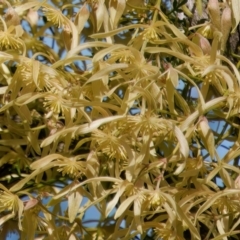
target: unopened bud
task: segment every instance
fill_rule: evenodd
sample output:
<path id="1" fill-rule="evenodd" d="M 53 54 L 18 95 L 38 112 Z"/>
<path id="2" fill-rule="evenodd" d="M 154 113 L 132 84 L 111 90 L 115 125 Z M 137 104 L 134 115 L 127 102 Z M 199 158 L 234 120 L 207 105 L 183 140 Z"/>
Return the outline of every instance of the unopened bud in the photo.
<path id="1" fill-rule="evenodd" d="M 203 116 L 201 117 L 200 117 L 198 125 L 198 132 L 201 139 L 205 147 L 208 151 L 211 158 L 213 159 L 215 155 L 215 142 L 213 133 L 210 128 L 208 122 L 207 118 Z"/>
<path id="2" fill-rule="evenodd" d="M 202 49 L 204 54 L 209 55 L 210 55 L 211 50 L 211 46 L 208 40 L 204 37 L 200 35 L 200 46 Z"/>
<path id="3" fill-rule="evenodd" d="M 222 34 L 221 43 L 221 50 L 224 51 L 226 46 L 226 42 L 227 42 L 232 25 L 232 21 L 231 10 L 229 7 L 226 7 L 223 11 L 221 21 L 221 31 L 223 35 Z"/>
<path id="4" fill-rule="evenodd" d="M 208 40 L 209 39 L 207 39 L 200 34 L 199 33 L 195 33 L 195 36 L 193 38 L 193 42 L 199 46 L 200 46 L 202 50 L 204 55 L 210 55 L 211 50 L 211 46 Z"/>
<path id="5" fill-rule="evenodd" d="M 35 25 L 37 24 L 39 17 L 38 12 L 31 9 L 29 9 L 29 11 L 27 15 L 27 17 L 29 21 L 30 24 L 34 26 Z"/>
<path id="6" fill-rule="evenodd" d="M 218 0 L 209 0 L 208 7 L 208 11 L 212 22 L 215 27 L 220 31 L 221 27 L 221 23 L 220 12 L 219 4 Z"/>
<path id="7" fill-rule="evenodd" d="M 18 15 L 15 10 L 11 7 L 6 11 L 6 14 L 4 15 L 6 23 L 8 27 L 11 26 L 15 26 L 20 25 L 20 19 Z"/>

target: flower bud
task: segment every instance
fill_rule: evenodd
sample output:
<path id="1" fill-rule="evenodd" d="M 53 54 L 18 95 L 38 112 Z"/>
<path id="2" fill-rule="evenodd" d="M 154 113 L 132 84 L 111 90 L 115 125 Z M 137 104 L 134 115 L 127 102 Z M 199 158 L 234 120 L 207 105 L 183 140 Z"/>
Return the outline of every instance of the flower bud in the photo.
<path id="1" fill-rule="evenodd" d="M 220 12 L 219 4 L 218 0 L 209 0 L 208 7 L 208 11 L 212 22 L 215 27 L 220 31 L 221 27 L 221 23 Z"/>
<path id="2" fill-rule="evenodd" d="M 201 139 L 205 147 L 208 151 L 211 158 L 213 159 L 215 155 L 215 142 L 213 133 L 210 128 L 208 122 L 207 118 L 203 116 L 201 117 L 200 117 L 198 125 L 198 132 Z"/>
<path id="3" fill-rule="evenodd" d="M 211 46 L 207 38 L 203 37 L 201 34 L 197 33 L 195 33 L 195 36 L 193 38 L 193 42 L 197 44 L 202 50 L 204 55 L 210 55 L 211 51 Z"/>
<path id="4" fill-rule="evenodd" d="M 200 46 L 202 49 L 204 54 L 206 55 L 210 55 L 211 50 L 211 46 L 208 40 L 205 38 L 201 36 L 200 39 Z"/>
<path id="5" fill-rule="evenodd" d="M 227 42 L 232 25 L 231 9 L 228 7 L 226 7 L 223 11 L 221 21 L 221 31 L 223 35 L 222 34 L 221 43 L 221 50 L 224 51 L 226 46 L 226 42 Z"/>
<path id="6" fill-rule="evenodd" d="M 4 15 L 6 23 L 8 27 L 11 26 L 15 26 L 20 25 L 20 19 L 18 15 L 15 10 L 11 7 L 6 11 L 6 14 Z"/>
<path id="7" fill-rule="evenodd" d="M 34 9 L 29 9 L 29 11 L 27 15 L 27 17 L 31 25 L 33 25 L 33 26 L 37 24 L 39 17 L 38 12 L 33 10 Z"/>

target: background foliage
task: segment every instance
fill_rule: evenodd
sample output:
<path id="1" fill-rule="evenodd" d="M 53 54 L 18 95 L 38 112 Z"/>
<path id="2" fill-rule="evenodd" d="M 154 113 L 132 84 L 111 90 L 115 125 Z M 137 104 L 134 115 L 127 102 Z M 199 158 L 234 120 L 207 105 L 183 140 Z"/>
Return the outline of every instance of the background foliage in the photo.
<path id="1" fill-rule="evenodd" d="M 183 1 L 101 0 L 71 1 L 10 1 L 0 0 L 0 93 L 1 97 L 0 120 L 0 166 L 1 176 L 0 214 L 1 238 L 5 239 L 10 232 L 17 232 L 21 239 L 71 239 L 216 239 L 240 239 L 240 213 L 239 126 L 240 98 L 239 49 L 239 37 L 240 5 L 238 0 Z M 101 215 L 95 227 L 88 227 L 85 215 L 91 206 L 95 206 Z M 228 149 L 223 155 L 220 147 Z M 62 206 L 67 202 L 67 210 Z"/>

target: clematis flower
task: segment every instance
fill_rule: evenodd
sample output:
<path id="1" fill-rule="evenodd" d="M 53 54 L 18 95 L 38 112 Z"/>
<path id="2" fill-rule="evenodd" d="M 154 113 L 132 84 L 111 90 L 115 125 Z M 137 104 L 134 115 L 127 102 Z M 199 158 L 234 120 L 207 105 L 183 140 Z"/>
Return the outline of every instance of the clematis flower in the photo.
<path id="1" fill-rule="evenodd" d="M 166 200 L 162 195 L 160 190 L 155 190 L 157 191 L 150 191 L 147 195 L 147 202 L 149 202 L 149 207 L 150 207 L 156 210 L 157 209 L 159 209 Z"/>
<path id="2" fill-rule="evenodd" d="M 1 184 L 0 185 L 0 212 L 11 212 L 9 216 L 10 218 L 14 218 L 17 214 L 18 215 L 19 225 L 19 229 L 22 229 L 21 222 L 21 220 L 20 220 L 23 213 L 24 206 L 22 201 L 20 200 L 18 196 L 10 191 L 5 187 Z M 0 220 L 3 224 L 4 221 L 5 216 L 0 219 Z M 5 219 L 6 220 L 8 220 L 9 219 Z"/>
<path id="3" fill-rule="evenodd" d="M 19 207 L 19 202 L 18 202 L 19 200 L 17 196 L 8 191 L 1 191 L 1 195 L 0 210 L 1 212 L 6 210 L 11 211 L 13 211 L 15 213 L 18 211 Z"/>
<path id="4" fill-rule="evenodd" d="M 212 207 L 215 208 L 217 208 L 220 213 L 224 213 L 228 212 L 232 213 L 233 212 L 239 212 L 240 210 L 240 208 L 238 202 L 238 198 L 237 198 L 233 196 L 229 197 L 228 196 L 225 196 L 218 198 L 214 203 Z"/>
<path id="5" fill-rule="evenodd" d="M 48 90 L 55 88 L 59 89 L 60 83 L 58 73 L 49 67 L 40 63 L 39 61 L 36 61 L 32 59 L 25 59 L 25 61 L 23 61 L 19 64 L 16 72 L 15 72 L 12 84 L 16 86 L 28 86 L 28 88 L 43 90 L 43 89 Z M 18 83 L 21 82 L 21 85 Z M 15 83 L 17 82 L 18 84 Z"/>
<path id="6" fill-rule="evenodd" d="M 188 157 L 189 151 L 189 149 L 187 141 L 180 129 L 176 126 L 174 122 L 161 118 L 154 114 L 149 111 L 144 114 L 145 115 L 132 116 L 128 116 L 128 126 L 132 133 L 134 137 L 143 137 L 145 140 L 149 138 L 154 135 L 155 136 L 164 138 L 166 137 L 171 138 L 175 140 L 178 140 L 179 145 L 179 149 L 182 154 L 184 157 Z"/>
<path id="7" fill-rule="evenodd" d="M 104 153 L 112 159 L 115 158 L 124 160 L 127 159 L 127 153 L 125 148 L 124 147 L 123 140 L 117 136 L 119 134 L 117 130 L 113 131 L 111 131 L 106 128 L 103 130 L 94 130 L 92 133 L 92 138 L 94 142 L 97 146 L 97 149 L 101 150 Z"/>
<path id="8" fill-rule="evenodd" d="M 108 62 L 115 62 L 119 61 L 121 63 L 128 63 L 130 64 L 134 62 L 135 58 L 135 57 L 132 52 L 131 50 L 127 49 L 119 49 L 121 50 L 116 50 L 111 53 L 111 56 Z"/>
<path id="9" fill-rule="evenodd" d="M 169 239 L 177 239 L 175 238 L 174 238 L 173 233 L 173 231 L 166 225 L 168 224 L 159 224 L 159 227 L 154 228 L 154 232 L 155 232 L 156 239 L 161 239 L 165 240 Z"/>
<path id="10" fill-rule="evenodd" d="M 129 78 L 139 80 L 143 78 L 150 79 L 157 78 L 160 74 L 158 67 L 154 66 L 151 65 L 144 61 L 140 62 L 136 62 L 135 60 L 135 63 L 129 65 L 125 70 L 126 73 Z"/>
<path id="11" fill-rule="evenodd" d="M 199 74 L 196 75 L 201 77 L 203 81 L 203 84 L 210 84 L 214 86 L 221 95 L 225 95 L 224 94 L 228 89 L 232 90 L 233 86 L 233 80 L 231 74 L 228 69 L 224 68 L 223 66 L 219 66 L 217 63 L 213 64 L 211 64 L 210 59 L 210 57 L 206 56 L 205 57 L 197 58 L 196 59 L 200 64 L 194 66 L 194 70 Z"/>
<path id="12" fill-rule="evenodd" d="M 68 26 L 67 25 L 67 20 L 66 18 L 59 9 L 56 9 L 51 6 L 48 4 L 43 4 L 43 12 L 47 19 L 47 20 L 51 22 L 59 28 Z"/>
<path id="13" fill-rule="evenodd" d="M 50 96 L 50 94 L 47 96 L 45 98 L 44 106 L 48 108 L 55 113 L 65 112 L 63 111 L 68 109 L 67 108 L 63 106 L 64 99 L 62 95 L 63 95 L 63 93 L 59 91 L 53 91 L 53 92 Z"/>
<path id="14" fill-rule="evenodd" d="M 148 112 L 144 115 L 132 116 L 128 116 L 128 122 L 130 125 L 130 127 L 134 133 L 138 136 L 139 132 L 143 134 L 149 134 L 153 133 L 160 134 L 165 134 L 169 131 L 169 127 L 165 124 L 165 120 L 164 120 L 160 118 L 156 115 L 149 112 Z"/>
<path id="15" fill-rule="evenodd" d="M 68 175 L 73 178 L 78 178 L 85 174 L 86 168 L 86 162 L 82 161 L 78 161 L 78 158 L 76 157 L 72 158 L 65 158 L 61 160 L 57 161 L 58 170 L 57 171 L 62 173 L 63 177 L 64 175 Z"/>
<path id="16" fill-rule="evenodd" d="M 132 46 L 137 49 L 140 49 L 144 41 L 151 43 L 153 43 L 153 44 L 160 40 L 162 35 L 163 35 L 164 29 L 164 27 L 162 26 L 160 26 L 159 22 L 155 22 L 155 23 L 149 26 L 147 24 L 146 26 L 138 35 L 138 36 L 132 39 Z"/>
<path id="17" fill-rule="evenodd" d="M 0 48 L 3 49 L 21 49 L 23 45 L 23 41 L 22 43 L 21 39 L 15 37 L 15 35 L 11 33 L 12 28 L 8 28 L 10 29 L 7 31 L 0 31 Z"/>
<path id="18" fill-rule="evenodd" d="M 198 158 L 194 158 L 188 159 L 188 161 L 186 163 L 186 172 L 193 172 L 193 174 L 196 174 L 196 172 L 200 172 L 198 173 L 202 176 L 205 176 L 207 173 L 207 169 L 205 165 L 204 164 L 203 160 L 201 156 L 196 157 Z"/>
<path id="19" fill-rule="evenodd" d="M 140 35 L 142 35 L 143 40 L 150 41 L 148 42 L 153 42 L 157 40 L 159 40 L 159 34 L 157 30 L 158 29 L 153 26 L 150 26 L 144 30 Z"/>

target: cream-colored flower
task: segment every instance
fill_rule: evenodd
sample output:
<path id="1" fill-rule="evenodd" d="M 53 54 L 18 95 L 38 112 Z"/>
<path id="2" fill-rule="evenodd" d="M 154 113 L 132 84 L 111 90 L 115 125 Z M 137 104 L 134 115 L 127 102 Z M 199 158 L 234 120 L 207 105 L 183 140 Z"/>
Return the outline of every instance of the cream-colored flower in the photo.
<path id="1" fill-rule="evenodd" d="M 219 93 L 223 95 L 224 93 L 228 88 L 228 82 L 226 81 L 226 77 L 227 73 L 224 73 L 224 71 L 216 66 L 219 66 L 216 64 L 211 64 L 209 55 L 205 55 L 203 56 L 193 56 L 193 57 L 196 61 L 198 64 L 199 65 L 195 64 L 193 65 L 193 69 L 197 78 L 198 76 L 203 80 L 203 84 L 209 83 L 215 87 Z M 212 65 L 213 70 L 208 72 L 203 76 L 203 74 L 207 68 L 208 68 Z"/>
<path id="2" fill-rule="evenodd" d="M 58 165 L 57 163 L 58 168 L 57 171 L 62 172 L 62 175 L 68 175 L 73 178 L 78 178 L 85 174 L 86 168 L 86 163 L 83 161 L 78 161 L 78 158 L 76 157 L 72 158 L 65 158 L 61 161 L 58 161 Z"/>
<path id="3" fill-rule="evenodd" d="M 143 40 L 150 41 L 148 42 L 153 42 L 157 40 L 159 40 L 159 34 L 157 32 L 157 28 L 154 27 L 154 26 L 150 26 L 144 30 L 140 35 L 144 36 L 143 37 Z"/>
<path id="4" fill-rule="evenodd" d="M 94 130 L 92 133 L 92 138 L 93 140 L 96 144 L 98 149 L 100 150 L 112 159 L 115 158 L 124 160 L 127 159 L 127 153 L 125 147 L 124 149 L 123 141 L 119 136 L 118 138 L 119 133 L 117 130 L 113 131 L 112 130 L 108 130 L 108 128 L 103 129 L 105 130 Z"/>
<path id="5" fill-rule="evenodd" d="M 153 209 L 157 209 L 161 207 L 162 205 L 166 200 L 162 195 L 160 190 L 156 191 L 154 191 L 148 194 L 147 200 L 149 203 L 149 207 L 151 207 Z"/>
<path id="6" fill-rule="evenodd" d="M 17 77 L 19 77 L 24 84 L 26 86 L 31 87 L 35 85 L 34 81 L 33 80 L 33 73 L 34 75 L 33 68 L 33 61 L 31 60 L 27 60 L 29 61 L 25 61 L 18 65 L 18 68 L 16 73 Z M 38 73 L 40 74 L 38 77 L 38 84 L 41 89 L 45 84 L 43 78 L 42 73 Z"/>
<path id="7" fill-rule="evenodd" d="M 186 163 L 186 167 L 185 170 L 187 171 L 196 170 L 196 171 L 198 170 L 201 176 L 205 176 L 206 172 L 207 174 L 207 169 L 205 165 L 204 166 L 204 162 L 202 156 L 198 156 L 197 158 L 192 158 L 188 159 Z"/>
<path id="8" fill-rule="evenodd" d="M 19 198 L 19 197 L 10 191 L 5 187 L 1 184 L 0 185 L 0 189 L 3 189 L 1 190 L 0 191 L 0 212 L 3 212 L 8 211 L 12 212 L 12 217 L 18 216 L 19 224 L 19 228 L 22 229 L 20 219 L 23 213 L 24 206 L 22 201 Z"/>
<path id="9" fill-rule="evenodd" d="M 21 81 L 23 86 L 27 86 L 31 88 L 36 88 L 40 90 L 50 90 L 51 88 L 52 92 L 54 88 L 61 89 L 59 79 L 60 77 L 56 71 L 47 66 L 42 64 L 38 61 L 37 61 L 30 59 L 25 59 L 25 61 L 23 61 L 19 64 L 16 72 L 14 76 L 16 80 L 17 81 Z"/>
<path id="10" fill-rule="evenodd" d="M 135 57 L 132 52 L 128 49 L 119 49 L 121 50 L 116 50 L 111 53 L 111 57 L 109 58 L 108 62 L 115 62 L 119 61 L 121 63 L 128 63 L 130 64 L 134 62 L 135 61 Z"/>
<path id="11" fill-rule="evenodd" d="M 15 214 L 18 211 L 19 207 L 19 201 L 20 201 L 17 195 L 13 194 L 10 192 L 5 191 L 1 191 L 0 194 L 0 209 L 1 213 L 3 211 L 9 210 L 7 211 L 13 211 Z"/>
<path id="12" fill-rule="evenodd" d="M 23 45 L 23 42 L 18 38 L 17 38 L 12 34 L 6 31 L 0 31 L 0 47 L 2 50 L 9 49 L 19 49 L 19 48 L 21 49 Z"/>
<path id="13" fill-rule="evenodd" d="M 159 76 L 160 72 L 158 68 L 159 67 L 154 66 L 149 63 L 147 63 L 144 61 L 138 62 L 140 61 L 133 61 L 135 62 L 131 64 L 126 68 L 124 70 L 129 78 L 132 79 L 138 80 L 143 78 L 147 79 L 151 79 L 156 78 Z"/>
<path id="14" fill-rule="evenodd" d="M 161 226 L 154 228 L 154 230 L 156 239 L 160 239 L 167 240 L 171 239 L 173 236 L 173 231 L 165 224 L 158 224 Z"/>
<path id="15" fill-rule="evenodd" d="M 49 106 L 50 110 L 51 110 L 55 113 L 59 113 L 64 110 L 63 109 L 64 107 L 62 105 L 64 101 L 63 97 L 62 96 L 62 92 L 58 91 L 57 92 L 53 92 L 52 94 L 45 97 L 44 105 L 47 109 Z"/>
<path id="16" fill-rule="evenodd" d="M 196 31 L 204 37 L 208 39 L 213 39 L 213 34 L 214 30 L 212 24 L 209 24 L 205 25 L 201 27 Z"/>
<path id="17" fill-rule="evenodd" d="M 47 19 L 49 21 L 55 25 L 60 28 L 61 27 L 66 27 L 68 24 L 67 19 L 62 13 L 59 9 L 56 9 L 51 6 L 48 4 L 43 4 L 43 12 Z"/>
<path id="18" fill-rule="evenodd" d="M 128 121 L 127 119 L 130 129 L 136 134 L 140 133 L 143 135 L 146 133 L 154 133 L 157 135 L 163 135 L 169 132 L 169 128 L 166 123 L 165 125 L 165 120 L 160 118 L 156 115 L 149 112 L 148 112 L 143 115 L 133 116 L 128 116 Z"/>
<path id="19" fill-rule="evenodd" d="M 217 208 L 220 213 L 224 213 L 229 212 L 231 213 L 238 212 L 240 211 L 240 207 L 238 197 L 235 199 L 234 200 L 234 196 L 228 197 L 229 196 L 224 196 L 217 199 L 212 206 L 212 207 Z"/>

